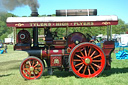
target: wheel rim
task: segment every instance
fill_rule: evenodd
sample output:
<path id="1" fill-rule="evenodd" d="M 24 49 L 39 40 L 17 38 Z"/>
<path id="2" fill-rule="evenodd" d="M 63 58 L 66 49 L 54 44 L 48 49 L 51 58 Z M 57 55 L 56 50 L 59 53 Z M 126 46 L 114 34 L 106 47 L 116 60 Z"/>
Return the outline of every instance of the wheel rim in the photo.
<path id="1" fill-rule="evenodd" d="M 29 80 L 36 79 L 40 77 L 41 77 L 41 76 L 43 72 L 43 66 L 42 62 L 38 59 L 34 58 L 29 58 L 25 59 L 21 64 L 20 69 L 21 74 L 24 78 Z"/>
<path id="2" fill-rule="evenodd" d="M 79 77 L 88 78 L 94 77 L 99 75 L 104 69 L 106 64 L 106 60 L 104 59 L 106 59 L 102 50 L 97 46 L 91 43 L 82 43 L 78 45 L 71 51 L 70 58 L 70 59 L 69 63 L 70 61 L 70 66 L 72 70 L 74 73 L 75 74 Z"/>

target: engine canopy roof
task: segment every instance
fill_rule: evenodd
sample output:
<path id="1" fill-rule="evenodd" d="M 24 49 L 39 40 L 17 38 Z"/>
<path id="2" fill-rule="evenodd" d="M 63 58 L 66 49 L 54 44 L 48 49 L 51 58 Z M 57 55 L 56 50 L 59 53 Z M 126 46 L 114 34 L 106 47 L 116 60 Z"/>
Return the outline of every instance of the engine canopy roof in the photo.
<path id="1" fill-rule="evenodd" d="M 6 21 L 7 22 L 7 26 L 11 27 L 24 28 L 39 27 L 39 28 L 44 27 L 86 27 L 91 26 L 89 27 L 94 26 L 100 26 L 113 25 L 117 25 L 118 23 L 118 17 L 113 15 L 109 16 L 72 16 L 64 17 L 66 16 L 62 17 L 8 17 Z"/>

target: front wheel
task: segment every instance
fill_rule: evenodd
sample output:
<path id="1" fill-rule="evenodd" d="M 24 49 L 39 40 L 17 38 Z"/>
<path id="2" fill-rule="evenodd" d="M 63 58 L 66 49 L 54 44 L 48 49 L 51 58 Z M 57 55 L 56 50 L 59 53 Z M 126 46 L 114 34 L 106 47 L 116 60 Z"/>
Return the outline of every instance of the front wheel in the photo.
<path id="1" fill-rule="evenodd" d="M 20 67 L 20 72 L 23 78 L 29 80 L 35 79 L 39 79 L 43 74 L 44 68 L 44 66 L 42 62 L 39 58 L 35 57 L 30 57 L 32 56 L 29 57 L 24 59 L 21 64 Z"/>
<path id="2" fill-rule="evenodd" d="M 85 78 L 89 78 L 99 76 L 97 75 L 101 74 L 104 69 L 106 65 L 106 60 L 105 56 L 103 52 L 99 47 L 94 44 L 90 43 L 82 43 L 74 47 L 70 54 L 69 59 L 69 63 L 70 67 L 75 75 L 79 77 Z"/>

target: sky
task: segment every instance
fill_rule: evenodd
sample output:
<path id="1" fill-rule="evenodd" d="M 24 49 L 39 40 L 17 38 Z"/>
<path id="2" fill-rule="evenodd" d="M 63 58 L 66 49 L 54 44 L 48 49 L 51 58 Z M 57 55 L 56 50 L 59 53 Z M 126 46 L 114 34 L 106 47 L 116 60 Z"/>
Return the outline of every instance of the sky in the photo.
<path id="1" fill-rule="evenodd" d="M 46 15 L 55 14 L 56 9 L 57 10 L 66 9 L 97 9 L 98 13 L 98 15 L 116 15 L 126 23 L 128 23 L 128 0 L 38 0 L 38 2 L 40 6 L 38 9 L 38 13 L 41 15 L 45 15 L 46 13 Z M 27 6 L 21 6 L 23 7 L 19 7 L 15 8 L 13 11 L 9 11 L 7 12 L 12 13 L 19 16 L 30 16 L 31 12 L 30 8 Z"/>

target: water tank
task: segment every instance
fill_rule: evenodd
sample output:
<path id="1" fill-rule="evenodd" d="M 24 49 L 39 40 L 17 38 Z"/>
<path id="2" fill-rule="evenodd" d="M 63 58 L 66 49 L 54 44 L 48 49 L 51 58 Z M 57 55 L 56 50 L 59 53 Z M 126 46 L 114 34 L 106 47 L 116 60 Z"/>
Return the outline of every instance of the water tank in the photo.
<path id="1" fill-rule="evenodd" d="M 97 14 L 97 9 L 75 9 L 71 10 L 56 10 L 56 16 L 96 16 Z"/>

